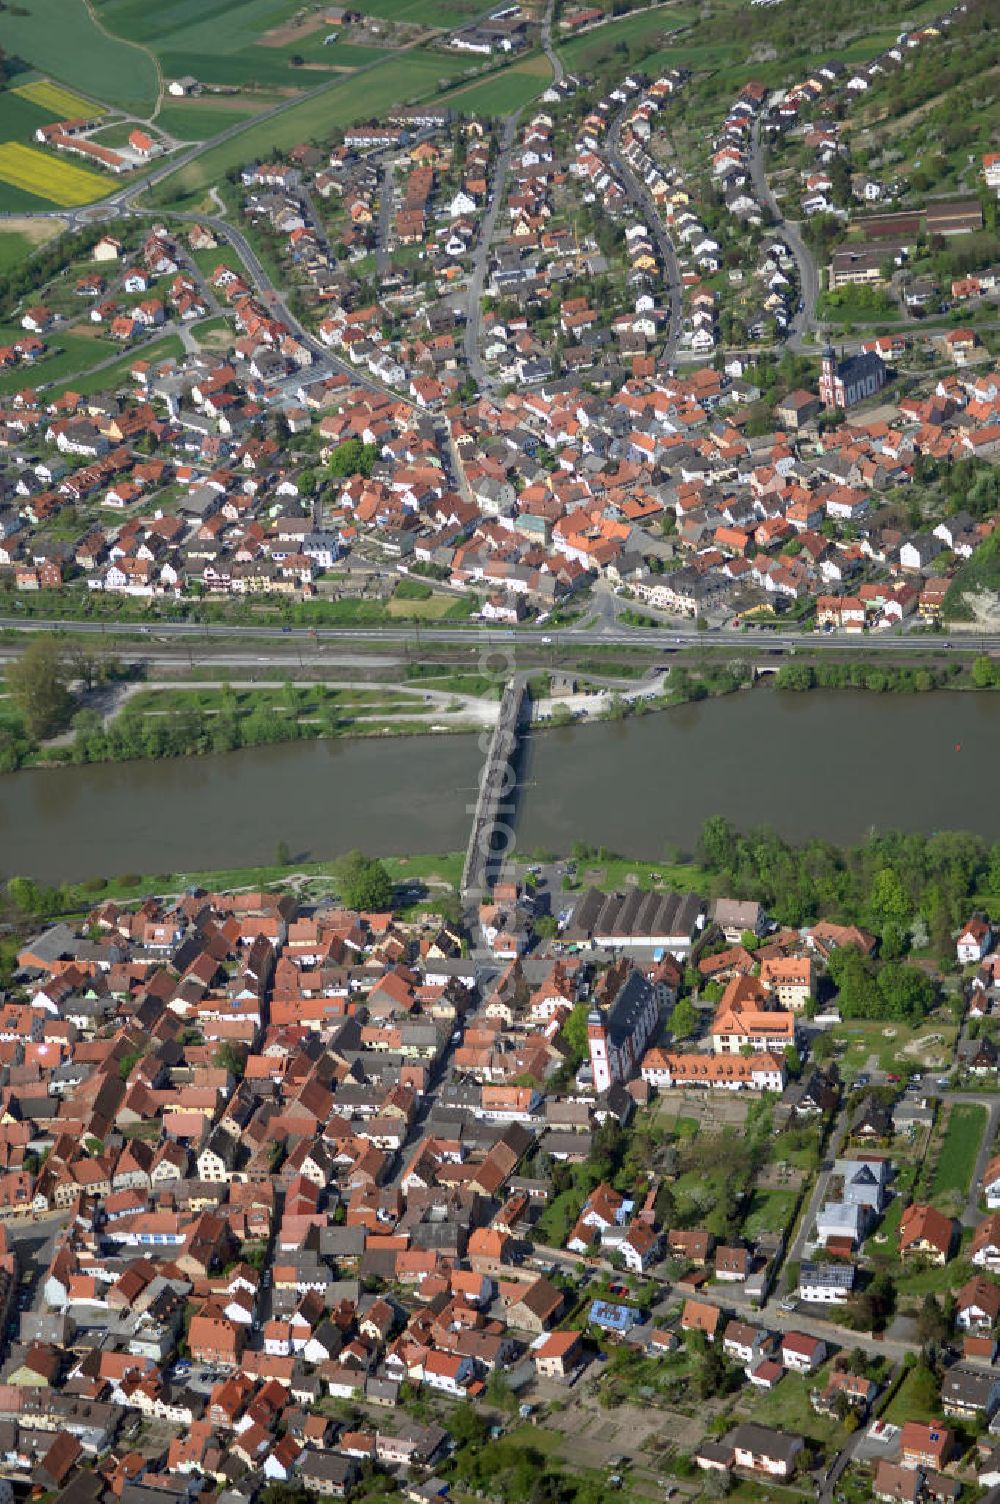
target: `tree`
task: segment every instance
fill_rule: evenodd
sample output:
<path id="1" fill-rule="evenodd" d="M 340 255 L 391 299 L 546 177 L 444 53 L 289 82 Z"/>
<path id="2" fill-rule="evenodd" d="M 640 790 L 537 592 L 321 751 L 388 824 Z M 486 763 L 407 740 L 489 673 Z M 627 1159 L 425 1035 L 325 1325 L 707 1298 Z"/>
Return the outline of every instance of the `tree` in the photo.
<path id="1" fill-rule="evenodd" d="M 290 864 L 291 858 L 289 848 L 287 842 L 283 839 L 279 839 L 276 844 L 275 855 L 275 865 L 282 867 L 286 867 Z"/>
<path id="2" fill-rule="evenodd" d="M 928 1293 L 925 1297 L 923 1303 L 916 1319 L 916 1332 L 922 1346 L 939 1345 L 947 1340 L 950 1332 L 950 1323 L 940 1303 L 933 1293 Z"/>
<path id="3" fill-rule="evenodd" d="M 337 860 L 333 866 L 333 875 L 340 896 L 349 908 L 368 911 L 382 911 L 391 907 L 393 892 L 392 879 L 381 860 L 367 856 L 359 850 L 353 850 Z"/>
<path id="4" fill-rule="evenodd" d="M 811 1048 L 813 1058 L 818 1064 L 831 1060 L 836 1052 L 835 1042 L 828 1033 L 819 1033 L 813 1037 Z"/>
<path id="5" fill-rule="evenodd" d="M 370 477 L 378 456 L 378 449 L 376 444 L 364 444 L 358 439 L 349 439 L 340 444 L 332 454 L 329 463 L 329 473 L 335 477 L 346 478 L 359 473 Z"/>
<path id="6" fill-rule="evenodd" d="M 242 1077 L 245 1065 L 245 1059 L 243 1051 L 231 1041 L 223 1041 L 216 1050 L 214 1057 L 214 1062 L 216 1066 L 227 1071 L 238 1079 Z"/>
<path id="7" fill-rule="evenodd" d="M 695 1386 L 698 1397 L 702 1399 L 716 1398 L 724 1393 L 726 1388 L 726 1366 L 718 1346 L 714 1344 L 705 1348 L 695 1373 Z"/>
<path id="8" fill-rule="evenodd" d="M 885 1010 L 884 1016 L 911 1024 L 918 1024 L 936 1004 L 938 994 L 934 982 L 923 972 L 912 966 L 896 962 L 882 966 L 877 979 L 877 989 L 883 1001 Z"/>
<path id="9" fill-rule="evenodd" d="M 737 848 L 737 839 L 736 832 L 730 821 L 723 816 L 710 816 L 703 825 L 698 843 L 699 851 L 708 865 L 717 870 L 731 871 L 735 863 Z"/>
<path id="10" fill-rule="evenodd" d="M 69 652 L 66 666 L 70 676 L 81 680 L 86 690 L 90 691 L 98 684 L 122 677 L 123 669 L 121 661 L 118 655 L 101 648 L 95 649 L 83 641 L 74 644 Z"/>
<path id="11" fill-rule="evenodd" d="M 911 916 L 911 903 L 895 870 L 889 867 L 885 867 L 876 872 L 872 880 L 868 907 L 873 922 L 880 930 L 890 926 L 902 928 Z"/>
<path id="12" fill-rule="evenodd" d="M 134 1050 L 128 1052 L 120 1059 L 118 1068 L 121 1081 L 126 1082 L 135 1066 L 142 1057 L 144 1051 L 140 1050 Z"/>
<path id="13" fill-rule="evenodd" d="M 685 997 L 680 999 L 675 1006 L 670 1017 L 670 1027 L 675 1039 L 688 1039 L 696 1030 L 698 1019 L 698 1013 L 690 999 Z"/>
<path id="14" fill-rule="evenodd" d="M 517 1407 L 517 1399 L 508 1381 L 503 1373 L 499 1368 L 495 1367 L 488 1378 L 486 1388 L 486 1397 L 489 1403 L 497 1408 L 510 1413 Z"/>
<path id="15" fill-rule="evenodd" d="M 62 651 L 52 636 L 36 636 L 29 644 L 24 653 L 7 668 L 6 679 L 8 690 L 24 717 L 29 733 L 35 738 L 45 738 L 53 735 L 68 724 L 73 705 L 68 689 L 68 674 Z"/>
<path id="16" fill-rule="evenodd" d="M 589 1051 L 589 1042 L 587 1030 L 587 1019 L 590 1005 L 583 1001 L 574 1005 L 562 1028 L 562 1037 L 571 1052 L 574 1064 L 578 1064 L 588 1057 Z"/>
<path id="17" fill-rule="evenodd" d="M 32 879 L 25 877 L 13 877 L 8 882 L 6 891 L 9 899 L 16 909 L 21 915 L 28 916 L 37 914 L 40 909 L 40 896 L 38 886 Z"/>
<path id="18" fill-rule="evenodd" d="M 811 690 L 815 685 L 815 672 L 811 665 L 803 663 L 792 663 L 782 665 L 776 677 L 776 686 L 781 689 L 803 692 Z"/>

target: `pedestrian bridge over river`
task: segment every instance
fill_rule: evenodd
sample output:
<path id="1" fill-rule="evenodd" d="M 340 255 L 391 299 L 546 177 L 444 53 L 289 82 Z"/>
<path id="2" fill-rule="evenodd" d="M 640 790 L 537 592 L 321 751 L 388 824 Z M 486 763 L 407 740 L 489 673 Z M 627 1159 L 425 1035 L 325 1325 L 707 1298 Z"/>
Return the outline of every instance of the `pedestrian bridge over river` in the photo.
<path id="1" fill-rule="evenodd" d="M 469 903 L 478 903 L 486 896 L 496 869 L 510 849 L 517 782 L 515 766 L 527 698 L 527 685 L 523 676 L 515 676 L 506 684 L 480 780 L 463 870 L 461 888 L 463 900 Z"/>

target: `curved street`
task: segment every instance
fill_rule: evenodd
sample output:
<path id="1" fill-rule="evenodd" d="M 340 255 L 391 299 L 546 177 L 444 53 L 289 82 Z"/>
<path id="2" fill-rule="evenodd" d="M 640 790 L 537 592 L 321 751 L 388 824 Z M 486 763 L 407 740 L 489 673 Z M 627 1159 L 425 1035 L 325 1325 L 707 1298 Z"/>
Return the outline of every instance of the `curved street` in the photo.
<path id="1" fill-rule="evenodd" d="M 565 73 L 563 62 L 552 41 L 552 24 L 554 8 L 554 0 L 549 0 L 541 24 L 541 45 L 553 71 L 553 84 L 557 86 L 562 83 Z"/>

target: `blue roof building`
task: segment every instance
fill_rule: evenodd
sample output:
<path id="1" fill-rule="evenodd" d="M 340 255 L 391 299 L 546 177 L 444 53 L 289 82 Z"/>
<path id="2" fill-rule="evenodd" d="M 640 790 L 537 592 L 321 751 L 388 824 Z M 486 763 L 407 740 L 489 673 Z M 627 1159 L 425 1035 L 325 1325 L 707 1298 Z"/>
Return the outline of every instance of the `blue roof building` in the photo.
<path id="1" fill-rule="evenodd" d="M 642 1313 L 636 1308 L 595 1300 L 591 1306 L 587 1321 L 603 1330 L 623 1335 L 642 1322 Z"/>

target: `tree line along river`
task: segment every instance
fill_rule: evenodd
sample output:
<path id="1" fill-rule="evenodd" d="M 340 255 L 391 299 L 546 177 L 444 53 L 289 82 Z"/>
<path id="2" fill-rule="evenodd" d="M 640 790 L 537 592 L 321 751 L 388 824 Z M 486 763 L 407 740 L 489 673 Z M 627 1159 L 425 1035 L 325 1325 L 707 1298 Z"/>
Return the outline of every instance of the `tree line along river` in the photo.
<path id="1" fill-rule="evenodd" d="M 839 691 L 796 694 L 764 688 L 633 719 L 533 733 L 521 756 L 517 843 L 525 851 L 540 845 L 565 853 L 576 838 L 631 856 L 660 857 L 668 844 L 690 849 L 707 815 L 725 813 L 740 829 L 769 823 L 791 840 L 816 835 L 846 844 L 871 829 L 972 829 L 987 839 L 1000 838 L 1000 815 L 995 798 L 1000 695 L 973 692 L 908 695 Z M 296 859 L 326 859 L 357 846 L 376 855 L 459 850 L 467 840 L 482 757 L 475 735 L 431 735 L 406 738 L 299 742 L 211 757 L 26 770 L 0 778 L 0 872 L 60 882 L 132 872 L 163 873 L 269 863 L 282 840 Z"/>

